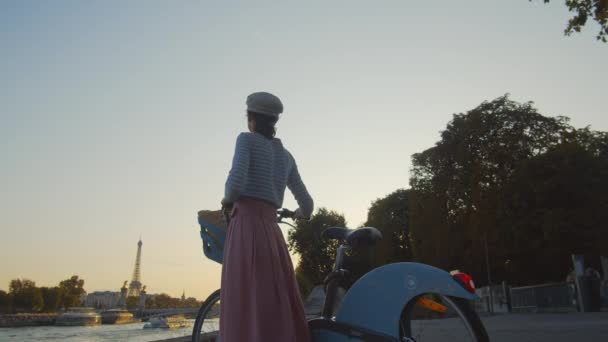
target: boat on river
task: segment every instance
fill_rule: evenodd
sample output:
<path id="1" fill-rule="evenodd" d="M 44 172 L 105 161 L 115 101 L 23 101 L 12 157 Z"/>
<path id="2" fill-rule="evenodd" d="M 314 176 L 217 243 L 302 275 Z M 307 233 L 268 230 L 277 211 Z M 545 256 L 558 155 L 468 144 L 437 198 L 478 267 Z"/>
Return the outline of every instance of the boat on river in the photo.
<path id="1" fill-rule="evenodd" d="M 86 326 L 101 325 L 101 315 L 96 312 L 93 308 L 87 307 L 73 307 L 68 309 L 68 311 L 60 314 L 57 318 L 55 322 L 55 326 Z"/>
<path id="2" fill-rule="evenodd" d="M 146 329 L 172 329 L 185 328 L 191 326 L 191 323 L 187 321 L 184 315 L 171 315 L 173 316 L 161 317 L 153 317 L 148 320 L 145 324 L 143 328 Z"/>
<path id="3" fill-rule="evenodd" d="M 125 324 L 134 322 L 133 315 L 132 313 L 126 310 L 120 309 L 112 309 L 101 312 L 101 316 L 102 320 L 102 324 Z"/>

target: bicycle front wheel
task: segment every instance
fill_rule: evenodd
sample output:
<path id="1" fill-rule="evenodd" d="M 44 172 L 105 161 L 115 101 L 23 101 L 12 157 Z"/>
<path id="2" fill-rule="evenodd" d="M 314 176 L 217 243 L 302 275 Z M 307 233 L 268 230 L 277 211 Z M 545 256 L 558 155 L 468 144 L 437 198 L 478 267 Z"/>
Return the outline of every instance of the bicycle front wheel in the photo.
<path id="1" fill-rule="evenodd" d="M 207 298 L 199 310 L 193 327 L 192 340 L 194 342 L 214 342 L 219 341 L 220 302 L 220 290 L 217 290 Z"/>
<path id="2" fill-rule="evenodd" d="M 469 302 L 465 299 L 435 294 L 427 294 L 414 298 L 404 309 L 400 322 L 400 341 L 409 342 L 437 342 L 441 341 L 462 342 L 490 342 L 487 333 L 481 321 Z"/>

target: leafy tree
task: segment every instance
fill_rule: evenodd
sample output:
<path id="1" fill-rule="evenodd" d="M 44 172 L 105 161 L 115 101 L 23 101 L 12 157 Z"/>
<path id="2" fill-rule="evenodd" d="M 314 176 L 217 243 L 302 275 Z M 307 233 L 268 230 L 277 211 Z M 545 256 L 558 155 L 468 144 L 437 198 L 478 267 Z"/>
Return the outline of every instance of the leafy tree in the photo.
<path id="1" fill-rule="evenodd" d="M 597 157 L 601 158 L 608 159 L 608 132 L 594 131 L 590 130 L 590 127 L 585 128 L 577 130 L 570 135 L 568 141 L 575 142 L 587 151 Z"/>
<path id="2" fill-rule="evenodd" d="M 62 294 L 63 294 L 61 304 L 65 308 L 79 306 L 81 302 L 81 296 L 85 293 L 84 286 L 84 280 L 79 278 L 76 274 L 70 278 L 62 281 L 59 283 L 59 288 Z"/>
<path id="3" fill-rule="evenodd" d="M 10 313 L 12 310 L 12 300 L 11 295 L 4 291 L 0 290 L 0 313 Z"/>
<path id="4" fill-rule="evenodd" d="M 504 245 L 499 243 L 497 218 L 496 213 L 500 204 L 499 194 L 521 162 L 544 153 L 574 134 L 565 117 L 550 118 L 539 114 L 531 103 L 520 104 L 512 101 L 506 95 L 489 102 L 485 102 L 471 111 L 455 115 L 441 134 L 441 140 L 433 147 L 413 156 L 413 165 L 411 181 L 413 204 L 410 209 L 412 248 L 417 259 L 448 269 L 458 268 L 472 273 L 478 279 L 485 275 L 484 246 L 486 242 L 492 247 L 493 255 L 505 255 Z"/>
<path id="5" fill-rule="evenodd" d="M 375 267 L 389 263 L 412 260 L 412 256 L 410 243 L 408 222 L 409 218 L 409 190 L 399 189 L 383 198 L 377 200 L 373 202 L 368 212 L 368 216 L 365 225 L 379 229 L 383 235 L 383 239 L 372 250 L 372 266 Z"/>
<path id="6" fill-rule="evenodd" d="M 309 278 L 305 276 L 300 267 L 299 266 L 295 268 L 296 279 L 298 283 L 301 295 L 304 297 L 308 296 L 314 287 L 315 286 Z"/>
<path id="7" fill-rule="evenodd" d="M 183 304 L 183 307 L 188 308 L 197 308 L 201 306 L 203 304 L 195 299 L 197 298 L 191 297 L 187 297 Z"/>
<path id="8" fill-rule="evenodd" d="M 146 308 L 157 308 L 157 305 L 155 300 L 155 296 L 151 296 L 147 295 L 146 297 L 145 304 Z"/>
<path id="9" fill-rule="evenodd" d="M 608 219 L 608 158 L 603 158 L 575 142 L 569 142 L 558 146 L 545 154 L 525 161 L 517 170 L 503 193 L 504 197 L 502 209 L 499 213 L 502 224 L 501 231 L 510 262 L 509 272 L 505 276 L 511 283 L 518 284 L 524 278 L 526 282 L 563 281 L 570 262 L 570 255 L 574 253 L 598 256 L 607 253 L 608 229 L 605 223 Z M 542 265 L 542 271 L 538 271 L 538 265 Z"/>
<path id="10" fill-rule="evenodd" d="M 36 287 L 35 282 L 28 279 L 12 279 L 9 284 L 9 289 L 12 299 L 12 304 L 13 310 L 20 312 L 37 312 L 41 311 L 44 305 L 41 291 Z"/>
<path id="11" fill-rule="evenodd" d="M 166 294 L 162 293 L 163 294 L 156 295 L 154 299 L 154 300 L 156 304 L 156 308 L 171 308 L 175 307 L 173 298 Z"/>
<path id="12" fill-rule="evenodd" d="M 494 280 L 508 279 L 513 282 L 524 283 L 562 279 L 569 264 L 569 254 L 578 251 L 597 254 L 601 252 L 600 237 L 606 237 L 605 221 L 607 184 L 605 167 L 608 154 L 608 135 L 603 132 L 593 132 L 587 128 L 576 130 L 568 124 L 568 119 L 563 117 L 546 117 L 538 113 L 530 103 L 522 104 L 516 103 L 504 96 L 490 102 L 485 102 L 467 113 L 454 115 L 435 146 L 413 156 L 410 205 L 411 239 L 413 253 L 416 259 L 447 269 L 457 268 L 470 273 L 482 284 L 486 278 L 485 246 L 487 245 L 491 272 Z"/>
<path id="13" fill-rule="evenodd" d="M 128 298 L 127 296 L 126 305 L 128 310 L 133 310 L 138 308 L 139 304 L 139 297 L 133 296 L 129 296 Z"/>
<path id="14" fill-rule="evenodd" d="M 320 208 L 316 214 L 314 214 L 310 220 L 302 220 L 297 222 L 296 228 L 290 231 L 288 236 L 289 250 L 300 255 L 300 260 L 296 269 L 296 276 L 300 284 L 301 291 L 303 291 L 310 288 L 310 284 L 322 284 L 324 279 L 332 270 L 336 252 L 338 246 L 338 242 L 334 240 L 321 239 L 321 233 L 327 228 L 334 226 L 346 226 L 346 222 L 343 215 L 325 208 Z M 307 292 L 302 292 L 305 296 Z"/>
<path id="15" fill-rule="evenodd" d="M 62 293 L 59 287 L 41 287 L 40 289 L 44 304 L 42 311 L 47 312 L 54 312 L 59 309 L 61 305 Z"/>
<path id="16" fill-rule="evenodd" d="M 608 32 L 608 0 L 565 0 L 565 3 L 570 12 L 575 12 L 574 16 L 570 19 L 564 33 L 568 36 L 574 32 L 580 32 L 583 26 L 585 26 L 589 18 L 595 20 L 600 26 L 600 30 L 596 38 L 606 43 Z M 544 0 L 544 3 L 549 3 L 551 0 Z"/>
<path id="17" fill-rule="evenodd" d="M 197 298 L 189 297 L 184 300 L 180 298 L 176 298 L 172 297 L 167 294 L 162 293 L 158 295 L 152 296 L 147 296 L 146 301 L 146 308 L 190 308 L 199 307 L 203 304 L 195 299 Z M 138 299 L 136 305 L 138 305 L 139 301 Z"/>

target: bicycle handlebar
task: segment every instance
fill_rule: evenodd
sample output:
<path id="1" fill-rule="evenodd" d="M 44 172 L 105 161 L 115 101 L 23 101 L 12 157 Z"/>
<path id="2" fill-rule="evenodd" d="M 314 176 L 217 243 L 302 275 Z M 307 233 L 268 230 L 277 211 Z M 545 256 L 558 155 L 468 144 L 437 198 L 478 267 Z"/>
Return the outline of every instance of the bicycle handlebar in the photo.
<path id="1" fill-rule="evenodd" d="M 291 219 L 295 218 L 295 212 L 284 208 L 277 210 L 278 218 L 279 220 L 285 218 L 291 218 Z"/>
<path id="2" fill-rule="evenodd" d="M 287 223 L 282 221 L 282 219 L 287 218 L 294 219 L 295 217 L 295 211 L 292 211 L 288 209 L 283 208 L 278 210 L 277 211 L 277 221 L 280 223 Z M 222 208 L 222 213 L 224 217 L 226 224 L 230 224 L 230 212 L 231 208 L 227 207 L 223 207 L 225 208 Z"/>

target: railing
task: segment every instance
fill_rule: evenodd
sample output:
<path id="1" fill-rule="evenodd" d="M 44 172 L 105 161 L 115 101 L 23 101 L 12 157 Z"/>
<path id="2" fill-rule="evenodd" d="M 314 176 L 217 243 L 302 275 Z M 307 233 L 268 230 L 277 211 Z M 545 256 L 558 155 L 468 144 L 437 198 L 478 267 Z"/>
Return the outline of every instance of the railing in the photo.
<path id="1" fill-rule="evenodd" d="M 494 285 L 490 287 L 487 286 L 476 289 L 476 294 L 481 298 L 473 303 L 476 311 L 480 313 L 505 313 L 509 312 L 508 286 L 504 285 Z"/>
<path id="2" fill-rule="evenodd" d="M 515 287 L 510 289 L 510 295 L 512 311 L 517 312 L 525 311 L 530 312 L 560 312 L 577 311 L 576 292 L 574 283 L 570 282 L 562 283 L 551 283 L 539 285 L 520 287 Z"/>

